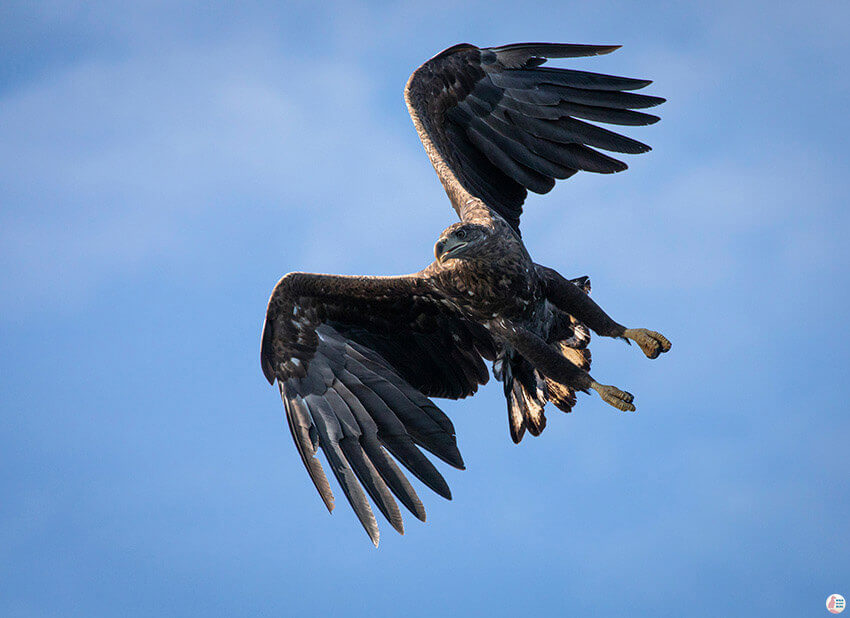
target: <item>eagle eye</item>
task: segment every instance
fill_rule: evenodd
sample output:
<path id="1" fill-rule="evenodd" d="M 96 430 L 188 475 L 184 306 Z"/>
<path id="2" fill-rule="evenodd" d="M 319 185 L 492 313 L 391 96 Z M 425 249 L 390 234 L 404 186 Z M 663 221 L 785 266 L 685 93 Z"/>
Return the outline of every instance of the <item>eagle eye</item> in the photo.
<path id="1" fill-rule="evenodd" d="M 456 238 L 463 240 L 467 236 L 467 232 L 464 228 L 459 228 L 455 233 Z"/>

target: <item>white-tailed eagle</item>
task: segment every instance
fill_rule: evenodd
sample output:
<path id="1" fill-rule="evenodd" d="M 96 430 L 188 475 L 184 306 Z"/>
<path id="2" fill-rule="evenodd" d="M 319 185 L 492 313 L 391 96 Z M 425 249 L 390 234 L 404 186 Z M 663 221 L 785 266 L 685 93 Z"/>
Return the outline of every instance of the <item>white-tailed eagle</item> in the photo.
<path id="1" fill-rule="evenodd" d="M 524 43 L 486 49 L 462 43 L 442 52 L 414 71 L 404 91 L 408 109 L 427 153 L 461 221 L 443 231 L 434 248 L 436 260 L 420 272 L 404 276 L 382 277 L 289 273 L 278 282 L 268 304 L 261 349 L 262 370 L 270 383 L 278 383 L 291 433 L 307 471 L 329 511 L 335 502 L 317 453 L 320 448 L 345 495 L 376 546 L 380 533 L 366 494 L 398 532 L 403 532 L 402 517 L 393 495 L 420 520 L 426 519 L 422 503 L 396 461 L 437 494 L 450 499 L 449 486 L 422 449 L 460 470 L 464 467 L 451 421 L 429 398 L 461 398 L 471 395 L 490 378 L 484 360 L 494 361 L 494 375 L 504 384 L 511 438 L 518 443 L 526 430 L 537 436 L 545 427 L 544 406 L 549 401 L 567 413 L 575 403 L 575 391 L 596 391 L 604 401 L 621 410 L 634 410 L 632 394 L 598 382 L 590 375 L 589 333 L 635 341 L 650 359 L 670 350 L 670 341 L 655 331 L 627 328 L 613 320 L 590 298 L 588 278 L 567 280 L 552 269 L 534 263 L 520 237 L 519 220 L 527 190 L 543 194 L 580 170 L 609 174 L 627 169 L 624 163 L 599 151 L 640 154 L 650 147 L 594 124 L 649 125 L 659 117 L 635 110 L 660 105 L 662 98 L 630 92 L 647 86 L 649 81 L 543 66 L 547 59 L 609 54 L 618 46 Z"/>

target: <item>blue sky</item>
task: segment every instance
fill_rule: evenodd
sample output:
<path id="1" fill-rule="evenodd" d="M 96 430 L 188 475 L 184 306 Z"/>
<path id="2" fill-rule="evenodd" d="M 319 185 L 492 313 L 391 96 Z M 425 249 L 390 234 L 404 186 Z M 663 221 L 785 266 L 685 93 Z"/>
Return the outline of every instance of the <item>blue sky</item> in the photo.
<path id="1" fill-rule="evenodd" d="M 651 3 L 622 0 L 590 3 L 286 3 L 4 3 L 0 9 L 0 520 L 0 614 L 7 616 L 294 615 L 595 615 L 623 616 L 822 615 L 828 593 L 850 593 L 847 378 L 848 177 L 850 9 L 846 3 Z M 528 202 L 522 227 L 534 259 L 569 275 L 591 274 L 595 298 L 622 322 L 659 329 L 674 341 L 672 353 L 652 363 L 618 342 L 594 340 L 594 375 L 636 393 L 637 415 L 624 415 L 587 396 L 569 417 L 552 410 L 543 436 L 511 444 L 501 390 L 493 383 L 469 401 L 446 402 L 468 470 L 443 469 L 455 495 L 449 503 L 419 487 L 429 515 L 425 526 L 408 516 L 404 538 L 385 525 L 377 552 L 346 507 L 327 515 L 291 444 L 279 398 L 259 372 L 258 343 L 267 296 L 287 270 L 384 274 L 415 271 L 428 262 L 434 240 L 454 216 L 413 130 L 400 94 L 409 73 L 429 56 L 454 43 L 499 44 L 526 40 L 624 44 L 615 55 L 576 61 L 582 69 L 656 79 L 648 92 L 667 97 L 660 124 L 629 133 L 655 147 L 616 177 L 581 175 Z"/>

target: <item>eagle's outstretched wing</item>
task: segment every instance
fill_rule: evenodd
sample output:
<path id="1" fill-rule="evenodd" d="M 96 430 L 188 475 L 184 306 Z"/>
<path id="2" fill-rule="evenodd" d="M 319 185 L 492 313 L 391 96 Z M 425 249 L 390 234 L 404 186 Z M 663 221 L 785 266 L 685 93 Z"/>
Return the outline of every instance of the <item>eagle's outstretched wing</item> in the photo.
<path id="1" fill-rule="evenodd" d="M 447 483 L 417 445 L 457 468 L 464 468 L 451 421 L 427 397 L 461 398 L 474 393 L 489 377 L 482 358 L 495 359 L 494 344 L 485 328 L 468 321 L 434 294 L 424 279 L 416 275 L 397 277 L 355 277 L 290 273 L 277 284 L 270 299 L 262 339 L 261 362 L 266 379 L 279 385 L 291 433 L 305 466 L 329 511 L 334 508 L 334 498 L 316 453 L 321 448 L 342 490 L 376 546 L 380 533 L 363 488 L 397 531 L 403 532 L 402 518 L 390 491 L 418 518 L 424 521 L 425 513 L 419 498 L 388 452 L 426 485 L 445 498 L 451 497 Z"/>
<path id="2" fill-rule="evenodd" d="M 481 199 L 519 231 L 519 221 L 527 190 L 542 194 L 552 190 L 556 179 L 568 178 L 580 170 L 611 174 L 626 169 L 626 164 L 599 152 L 596 148 L 619 153 L 640 154 L 651 149 L 646 145 L 590 123 L 586 120 L 621 125 L 646 125 L 656 122 L 659 117 L 633 110 L 662 104 L 663 98 L 626 92 L 646 87 L 651 81 L 540 66 L 548 59 L 608 54 L 620 46 L 526 43 L 481 49 L 467 44 L 453 46 L 428 61 L 412 74 L 405 89 L 405 99 L 418 134 L 456 210 L 461 213 L 463 205 L 472 197 Z"/>

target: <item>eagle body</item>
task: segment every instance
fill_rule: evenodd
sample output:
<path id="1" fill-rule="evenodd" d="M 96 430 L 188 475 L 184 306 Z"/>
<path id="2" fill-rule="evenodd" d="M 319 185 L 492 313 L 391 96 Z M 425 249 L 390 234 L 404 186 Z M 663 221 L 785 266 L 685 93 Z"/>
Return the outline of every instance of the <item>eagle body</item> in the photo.
<path id="1" fill-rule="evenodd" d="M 487 236 L 476 253 L 468 259 L 450 259 L 444 262 L 437 260 L 422 272 L 432 283 L 436 291 L 454 303 L 466 317 L 484 324 L 500 316 L 521 320 L 531 315 L 535 309 L 545 298 L 540 288 L 534 264 L 521 240 L 501 217 L 477 216 L 470 221 Z M 451 226 L 442 235 L 450 235 L 465 226 L 462 222 Z"/>
<path id="2" fill-rule="evenodd" d="M 369 499 L 398 532 L 405 530 L 396 499 L 418 519 L 425 521 L 424 506 L 402 468 L 440 496 L 451 499 L 448 483 L 423 451 L 458 469 L 464 469 L 452 422 L 431 399 L 468 397 L 489 381 L 488 360 L 505 393 L 510 437 L 518 443 L 526 432 L 538 436 L 546 426 L 544 409 L 548 402 L 567 413 L 576 405 L 576 391 L 596 391 L 604 401 L 622 411 L 634 411 L 632 394 L 599 382 L 590 375 L 589 333 L 635 341 L 650 359 L 670 349 L 669 341 L 655 331 L 627 328 L 610 318 L 591 298 L 588 277 L 569 280 L 532 260 L 520 234 L 520 217 L 527 192 L 548 193 L 557 181 L 581 171 L 612 173 L 627 169 L 624 163 L 599 151 L 636 154 L 650 147 L 593 123 L 639 126 L 655 123 L 659 117 L 636 110 L 659 105 L 663 98 L 633 93 L 651 81 L 542 66 L 549 58 L 573 58 L 611 53 L 617 46 L 522 43 L 484 49 L 462 43 L 439 53 L 415 71 L 405 87 L 405 100 L 418 135 L 459 219 L 440 234 L 434 247 L 435 261 L 417 273 L 390 277 L 289 273 L 276 284 L 269 301 L 261 342 L 261 367 L 269 383 L 278 385 L 292 437 L 302 462 L 329 511 L 336 503 L 318 454 L 319 449 L 359 520 L 377 547 L 380 532 Z"/>

